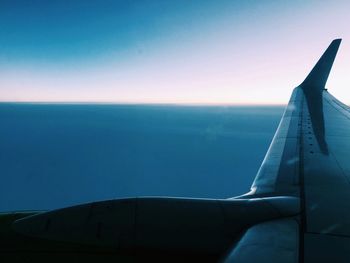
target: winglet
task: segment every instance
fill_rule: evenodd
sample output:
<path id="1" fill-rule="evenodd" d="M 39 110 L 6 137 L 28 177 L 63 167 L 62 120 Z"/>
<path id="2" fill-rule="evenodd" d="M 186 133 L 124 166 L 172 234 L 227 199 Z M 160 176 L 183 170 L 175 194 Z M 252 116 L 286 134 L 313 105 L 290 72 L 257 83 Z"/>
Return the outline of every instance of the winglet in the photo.
<path id="1" fill-rule="evenodd" d="M 311 89 L 322 90 L 324 89 L 331 69 L 341 41 L 341 39 L 336 39 L 332 41 L 332 42 L 324 53 L 314 67 L 300 86 L 304 89 Z"/>

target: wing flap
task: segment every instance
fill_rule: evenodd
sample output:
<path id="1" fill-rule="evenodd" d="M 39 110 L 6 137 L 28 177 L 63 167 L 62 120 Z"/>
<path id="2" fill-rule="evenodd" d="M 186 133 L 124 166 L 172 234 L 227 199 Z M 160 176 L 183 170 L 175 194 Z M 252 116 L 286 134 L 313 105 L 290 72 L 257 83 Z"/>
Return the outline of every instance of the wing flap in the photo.
<path id="1" fill-rule="evenodd" d="M 350 165 L 349 161 L 350 151 L 350 117 L 349 111 L 327 92 L 323 90 L 322 95 L 322 105 L 323 123 L 312 123 L 312 114 L 309 120 L 304 118 L 303 133 L 305 138 L 304 143 L 304 165 L 303 163 L 306 218 L 306 231 L 314 233 L 321 233 L 341 235 L 350 237 L 350 203 L 347 201 L 350 200 Z M 323 132 L 320 132 L 319 127 L 324 127 Z"/>

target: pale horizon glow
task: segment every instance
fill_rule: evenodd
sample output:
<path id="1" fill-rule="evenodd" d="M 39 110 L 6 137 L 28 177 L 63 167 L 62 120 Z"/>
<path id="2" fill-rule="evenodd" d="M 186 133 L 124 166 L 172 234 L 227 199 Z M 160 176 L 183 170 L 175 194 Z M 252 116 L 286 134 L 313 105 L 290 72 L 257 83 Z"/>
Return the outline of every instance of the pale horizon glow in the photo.
<path id="1" fill-rule="evenodd" d="M 26 33 L 19 30 L 22 21 L 6 20 L 6 30 L 0 30 L 0 38 L 10 38 L 7 44 L 0 44 L 0 102 L 119 103 L 135 104 L 140 103 L 164 104 L 221 105 L 283 105 L 287 104 L 293 88 L 302 82 L 332 40 L 336 38 L 344 38 L 326 87 L 332 94 L 345 103 L 350 104 L 350 75 L 348 71 L 350 67 L 350 48 L 349 29 L 350 19 L 348 15 L 350 3 L 343 1 L 324 3 L 317 1 L 296 1 L 288 4 L 283 1 L 259 1 L 242 5 L 234 1 L 222 1 L 217 6 L 199 1 L 191 1 L 189 7 L 170 6 L 154 0 L 154 5 L 144 10 L 142 5 L 129 7 L 120 27 L 106 29 L 106 33 L 93 39 L 97 42 L 90 45 L 86 36 L 76 37 L 74 44 L 72 38 L 63 39 L 59 44 L 53 36 L 52 42 L 45 43 L 35 35 L 51 30 L 57 30 L 61 35 L 66 36 L 65 28 L 65 21 L 48 30 L 44 27 Z M 17 43 L 18 39 L 9 34 L 11 27 L 18 28 L 16 34 L 24 33 L 28 43 Z M 136 17 L 140 17 L 140 22 L 128 31 L 123 23 Z M 107 17 L 105 21 L 97 20 L 90 23 L 92 28 L 105 28 Z M 147 22 L 152 14 L 160 11 L 164 12 L 158 14 L 157 19 Z M 28 11 L 22 2 L 22 14 L 28 12 L 33 16 L 33 10 Z M 108 19 L 114 19 L 117 14 L 112 13 Z M 115 34 L 126 39 L 113 38 Z M 17 8 L 12 8 L 10 12 L 18 12 Z M 107 34 L 111 39 L 104 38 Z M 80 24 L 79 19 L 74 22 Z"/>

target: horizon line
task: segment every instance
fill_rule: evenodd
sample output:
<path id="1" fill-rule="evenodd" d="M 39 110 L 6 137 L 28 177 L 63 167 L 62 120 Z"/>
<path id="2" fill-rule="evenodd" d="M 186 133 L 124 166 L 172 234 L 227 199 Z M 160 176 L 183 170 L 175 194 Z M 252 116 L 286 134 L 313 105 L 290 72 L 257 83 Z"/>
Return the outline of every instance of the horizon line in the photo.
<path id="1" fill-rule="evenodd" d="M 64 105 L 148 105 L 171 106 L 225 106 L 229 107 L 240 106 L 285 106 L 288 104 L 286 103 L 239 103 L 231 102 L 233 103 L 207 102 L 135 102 L 103 101 L 105 102 L 97 101 L 1 101 L 0 99 L 0 104 L 50 104 L 55 105 L 53 104 Z"/>

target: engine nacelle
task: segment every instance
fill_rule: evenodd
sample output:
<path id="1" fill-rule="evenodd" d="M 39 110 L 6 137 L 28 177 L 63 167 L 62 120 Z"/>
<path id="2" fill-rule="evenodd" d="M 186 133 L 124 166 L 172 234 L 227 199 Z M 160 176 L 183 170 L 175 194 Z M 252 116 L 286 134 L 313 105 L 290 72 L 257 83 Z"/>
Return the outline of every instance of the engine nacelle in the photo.
<path id="1" fill-rule="evenodd" d="M 97 202 L 50 211 L 27 217 L 14 222 L 13 227 L 16 232 L 24 235 L 43 239 L 114 248 L 117 250 L 154 249 L 169 251 L 169 250 L 198 252 L 205 251 L 211 253 L 217 253 L 232 245 L 232 241 L 236 239 L 244 230 L 253 225 L 268 220 L 296 215 L 300 212 L 299 205 L 299 199 L 294 197 L 277 197 L 246 199 L 205 199 L 150 197 L 130 198 Z"/>

